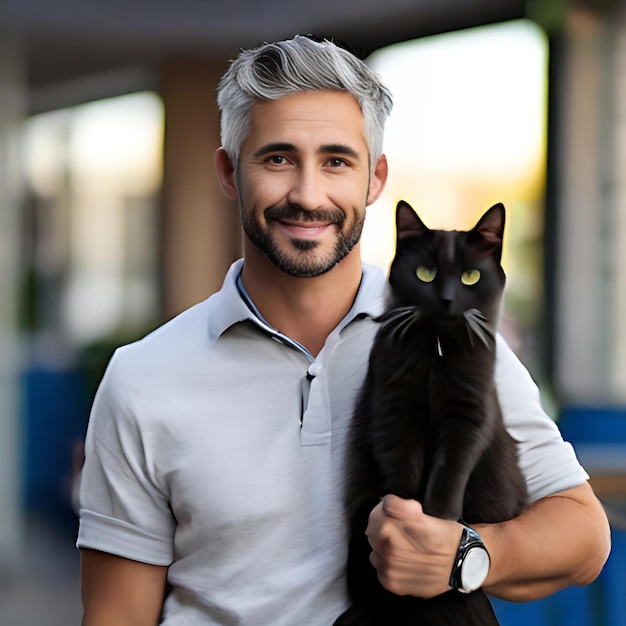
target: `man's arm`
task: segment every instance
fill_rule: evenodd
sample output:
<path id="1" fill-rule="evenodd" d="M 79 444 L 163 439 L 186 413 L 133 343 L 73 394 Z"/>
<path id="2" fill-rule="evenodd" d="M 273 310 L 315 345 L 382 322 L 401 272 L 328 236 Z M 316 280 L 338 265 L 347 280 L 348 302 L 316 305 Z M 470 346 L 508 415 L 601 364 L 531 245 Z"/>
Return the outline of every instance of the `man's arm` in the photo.
<path id="1" fill-rule="evenodd" d="M 486 591 L 498 597 L 513 601 L 528 601 L 549 595 L 569 586 L 590 584 L 598 576 L 608 557 L 610 550 L 610 533 L 608 521 L 601 505 L 587 482 L 578 486 L 552 495 L 538 501 L 525 513 L 518 518 L 502 524 L 492 525 L 477 525 L 476 530 L 480 533 L 491 552 L 493 564 L 485 585 Z"/>
<path id="2" fill-rule="evenodd" d="M 589 584 L 597 577 L 608 557 L 610 546 L 609 525 L 604 511 L 588 483 L 539 499 L 517 518 L 503 523 L 475 525 L 475 529 L 480 533 L 491 556 L 491 568 L 483 589 L 489 593 L 507 600 L 528 601 L 547 596 L 569 586 Z M 462 530 L 461 525 L 454 521 L 438 519 L 424 514 L 418 502 L 387 496 L 371 513 L 367 533 L 373 551 L 370 558 L 384 587 L 397 594 L 429 598 L 449 590 L 449 578 Z"/>
<path id="3" fill-rule="evenodd" d="M 145 564 L 95 550 L 81 549 L 81 592 L 83 607 L 83 617 L 82 626 L 157 626 L 164 596 L 167 567 Z"/>

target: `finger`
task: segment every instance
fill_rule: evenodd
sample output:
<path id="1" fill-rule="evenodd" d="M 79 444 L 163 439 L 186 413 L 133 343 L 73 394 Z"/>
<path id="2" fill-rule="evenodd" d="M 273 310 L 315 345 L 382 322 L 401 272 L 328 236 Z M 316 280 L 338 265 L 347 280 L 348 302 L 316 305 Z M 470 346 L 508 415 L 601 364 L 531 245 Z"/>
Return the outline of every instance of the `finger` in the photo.
<path id="1" fill-rule="evenodd" d="M 400 520 L 410 520 L 423 515 L 422 504 L 415 500 L 404 499 L 394 495 L 386 495 L 382 501 L 382 511 L 388 516 Z"/>

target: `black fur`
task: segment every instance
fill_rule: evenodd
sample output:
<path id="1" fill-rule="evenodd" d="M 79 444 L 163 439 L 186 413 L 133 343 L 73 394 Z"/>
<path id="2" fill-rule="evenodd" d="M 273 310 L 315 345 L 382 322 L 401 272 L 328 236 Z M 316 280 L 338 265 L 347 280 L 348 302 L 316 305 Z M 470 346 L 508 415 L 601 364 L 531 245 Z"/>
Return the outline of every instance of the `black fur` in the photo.
<path id="1" fill-rule="evenodd" d="M 397 247 L 389 278 L 393 298 L 382 316 L 370 357 L 368 373 L 354 417 L 350 443 L 347 497 L 351 536 L 347 578 L 353 606 L 336 621 L 334 626 L 487 626 L 498 623 L 488 598 L 481 590 L 467 595 L 453 590 L 429 600 L 397 596 L 383 589 L 369 560 L 371 549 L 364 534 L 369 513 L 385 493 L 419 500 L 426 514 L 471 523 L 504 521 L 518 515 L 527 504 L 526 482 L 518 466 L 516 444 L 503 425 L 494 383 L 495 333 L 505 281 L 500 261 L 506 209 L 500 203 L 488 210 L 470 232 L 429 230 L 406 202 L 399 202 L 396 215 Z"/>

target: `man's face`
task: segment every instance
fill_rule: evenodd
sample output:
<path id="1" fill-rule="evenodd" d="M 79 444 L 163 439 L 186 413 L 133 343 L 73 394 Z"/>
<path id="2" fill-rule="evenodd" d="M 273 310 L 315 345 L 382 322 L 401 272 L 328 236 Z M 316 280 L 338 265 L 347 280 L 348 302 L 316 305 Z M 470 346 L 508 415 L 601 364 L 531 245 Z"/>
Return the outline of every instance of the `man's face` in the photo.
<path id="1" fill-rule="evenodd" d="M 357 102 L 348 93 L 317 91 L 292 94 L 273 101 L 257 103 L 253 108 L 249 133 L 241 148 L 236 177 L 242 224 L 247 240 L 284 272 L 297 277 L 317 276 L 332 268 L 354 249 L 361 236 L 366 206 L 378 197 L 380 182 L 376 173 L 371 181 L 363 117 Z"/>

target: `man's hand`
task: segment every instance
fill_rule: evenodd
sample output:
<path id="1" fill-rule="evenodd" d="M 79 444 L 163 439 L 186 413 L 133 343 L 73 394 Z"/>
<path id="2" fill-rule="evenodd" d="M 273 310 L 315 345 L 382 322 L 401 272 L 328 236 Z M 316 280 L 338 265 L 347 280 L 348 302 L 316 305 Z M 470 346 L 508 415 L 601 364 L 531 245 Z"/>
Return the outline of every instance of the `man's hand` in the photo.
<path id="1" fill-rule="evenodd" d="M 510 601 L 531 601 L 550 595 L 568 586 L 589 584 L 598 576 L 608 556 L 610 548 L 610 533 L 607 517 L 588 483 L 582 484 L 540 499 L 518 517 L 503 523 L 475 525 L 491 557 L 491 567 L 483 588 L 491 594 Z M 454 521 L 443 520 L 426 515 L 418 502 L 387 495 L 372 511 L 366 533 L 373 550 L 370 560 L 376 569 L 381 584 L 395 594 L 429 598 L 449 590 L 449 578 L 462 532 L 462 525 Z"/>
<path id="2" fill-rule="evenodd" d="M 414 500 L 405 500 L 393 495 L 387 495 L 371 513 L 366 534 L 373 550 L 370 559 L 377 571 L 380 582 L 388 590 L 399 595 L 411 595 L 425 599 L 430 598 L 450 590 L 449 581 L 453 563 L 460 540 L 463 526 L 455 521 L 444 520 L 424 514 L 420 503 Z"/>

